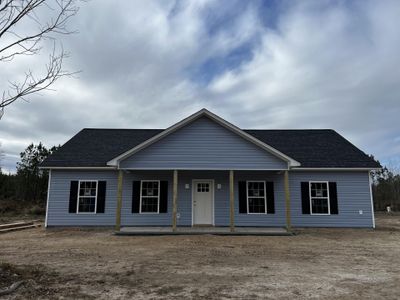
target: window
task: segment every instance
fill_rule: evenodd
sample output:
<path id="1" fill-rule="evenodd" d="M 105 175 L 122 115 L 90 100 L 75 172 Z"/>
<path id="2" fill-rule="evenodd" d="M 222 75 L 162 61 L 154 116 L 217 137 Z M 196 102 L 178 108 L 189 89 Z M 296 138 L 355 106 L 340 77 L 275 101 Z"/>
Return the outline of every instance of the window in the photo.
<path id="1" fill-rule="evenodd" d="M 79 181 L 78 198 L 77 213 L 94 213 L 96 212 L 97 200 L 97 181 Z"/>
<path id="2" fill-rule="evenodd" d="M 197 192 L 209 192 L 210 186 L 209 188 L 209 183 L 197 183 Z"/>
<path id="3" fill-rule="evenodd" d="M 247 210 L 249 214 L 265 214 L 266 212 L 266 194 L 265 181 L 247 181 L 247 202 L 248 210 Z"/>
<path id="4" fill-rule="evenodd" d="M 160 181 L 141 181 L 141 186 L 140 209 L 140 213 L 159 213 L 159 209 L 160 187 Z"/>
<path id="5" fill-rule="evenodd" d="M 310 193 L 310 198 L 311 214 L 330 214 L 329 193 L 328 182 L 311 182 L 309 183 Z"/>

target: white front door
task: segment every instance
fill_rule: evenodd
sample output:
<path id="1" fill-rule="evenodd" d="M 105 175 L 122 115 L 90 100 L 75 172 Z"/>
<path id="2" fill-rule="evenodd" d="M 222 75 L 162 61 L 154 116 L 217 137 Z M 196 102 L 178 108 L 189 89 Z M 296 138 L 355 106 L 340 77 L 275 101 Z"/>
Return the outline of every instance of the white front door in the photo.
<path id="1" fill-rule="evenodd" d="M 193 225 L 213 225 L 213 219 L 214 209 L 213 205 L 214 189 L 212 180 L 194 180 L 192 185 L 193 189 Z"/>

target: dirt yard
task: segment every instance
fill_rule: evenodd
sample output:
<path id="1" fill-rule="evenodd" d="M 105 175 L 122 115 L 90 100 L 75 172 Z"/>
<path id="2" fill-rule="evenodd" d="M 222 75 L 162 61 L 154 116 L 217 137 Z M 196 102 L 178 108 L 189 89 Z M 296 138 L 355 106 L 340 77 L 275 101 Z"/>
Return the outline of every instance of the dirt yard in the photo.
<path id="1" fill-rule="evenodd" d="M 316 229 L 302 230 L 294 237 L 233 237 L 211 236 L 119 237 L 113 235 L 111 230 L 98 229 L 86 230 L 69 229 L 55 230 L 34 229 L 0 235 L 0 289 L 20 280 L 25 281 L 16 291 L 7 297 L 11 299 L 159 299 L 167 298 L 216 299 L 255 299 L 259 298 L 284 299 L 318 298 L 329 299 L 400 299 L 400 216 L 378 215 L 376 230 L 350 229 Z"/>

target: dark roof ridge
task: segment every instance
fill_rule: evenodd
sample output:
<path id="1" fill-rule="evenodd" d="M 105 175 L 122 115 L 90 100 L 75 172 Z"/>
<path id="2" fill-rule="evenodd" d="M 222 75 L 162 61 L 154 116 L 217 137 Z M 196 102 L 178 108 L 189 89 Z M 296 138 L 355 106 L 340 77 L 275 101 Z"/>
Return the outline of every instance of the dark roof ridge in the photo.
<path id="1" fill-rule="evenodd" d="M 122 130 L 120 131 L 124 130 L 128 131 L 130 130 L 134 130 L 138 131 L 138 130 L 142 131 L 145 130 L 152 131 L 150 130 L 157 131 L 162 131 L 166 129 L 156 128 L 93 128 L 87 127 L 89 128 L 84 128 L 81 130 Z"/>
<path id="2" fill-rule="evenodd" d="M 247 131 L 330 131 L 337 132 L 333 129 L 327 128 L 298 128 L 289 129 L 287 128 L 281 129 L 265 129 L 255 128 L 257 129 L 245 128 L 247 129 L 242 129 L 240 130 Z M 98 128 L 91 127 L 87 127 L 82 129 L 83 130 L 123 130 L 130 131 L 128 130 L 136 131 L 141 130 L 141 131 L 145 130 L 154 131 L 162 131 L 166 129 L 167 128 L 115 128 L 106 128 L 96 127 Z"/>
<path id="3" fill-rule="evenodd" d="M 295 128 L 293 129 L 241 129 L 244 131 L 331 131 L 336 132 L 334 129 L 326 128 L 317 129 L 313 128 L 307 129 L 303 128 Z"/>

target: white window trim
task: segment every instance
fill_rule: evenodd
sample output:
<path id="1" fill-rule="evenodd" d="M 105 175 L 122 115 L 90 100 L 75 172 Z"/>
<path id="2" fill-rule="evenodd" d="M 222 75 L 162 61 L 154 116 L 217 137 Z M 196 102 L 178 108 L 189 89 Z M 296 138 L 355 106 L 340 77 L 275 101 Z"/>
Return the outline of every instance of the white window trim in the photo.
<path id="1" fill-rule="evenodd" d="M 309 194 L 310 210 L 310 214 L 313 215 L 321 215 L 325 216 L 327 215 L 331 215 L 330 208 L 330 199 L 329 182 L 327 181 L 309 181 Z M 313 213 L 312 208 L 312 198 L 317 199 L 327 199 L 328 203 L 327 202 L 328 208 L 328 213 Z M 312 197 L 311 192 L 311 184 L 314 183 L 326 183 L 327 187 L 327 197 Z"/>
<path id="2" fill-rule="evenodd" d="M 247 214 L 262 215 L 267 214 L 267 200 L 266 193 L 267 195 L 266 186 L 266 181 L 258 180 L 248 180 L 250 181 L 246 181 L 246 192 L 247 210 Z M 262 182 L 264 185 L 264 196 L 265 212 L 263 213 L 250 213 L 249 210 L 249 201 L 248 186 L 249 182 Z M 263 198 L 260 196 L 256 197 L 251 197 L 254 198 Z"/>
<path id="3" fill-rule="evenodd" d="M 140 201 L 139 214 L 159 214 L 160 206 L 160 195 L 161 189 L 160 184 L 160 180 L 141 180 L 140 183 Z M 146 197 L 144 198 L 151 197 L 155 197 L 153 196 L 142 196 L 142 188 L 143 182 L 158 182 L 158 188 L 157 205 L 157 212 L 142 212 L 142 197 Z"/>
<path id="4" fill-rule="evenodd" d="M 76 214 L 96 214 L 97 212 L 97 207 L 98 193 L 98 189 L 99 185 L 98 184 L 98 180 L 79 180 L 78 183 L 77 199 L 77 203 Z M 81 182 L 96 182 L 96 190 L 95 203 L 95 207 L 94 212 L 79 212 L 79 198 L 81 197 L 85 198 L 94 197 L 92 196 L 81 196 L 79 195 Z"/>

